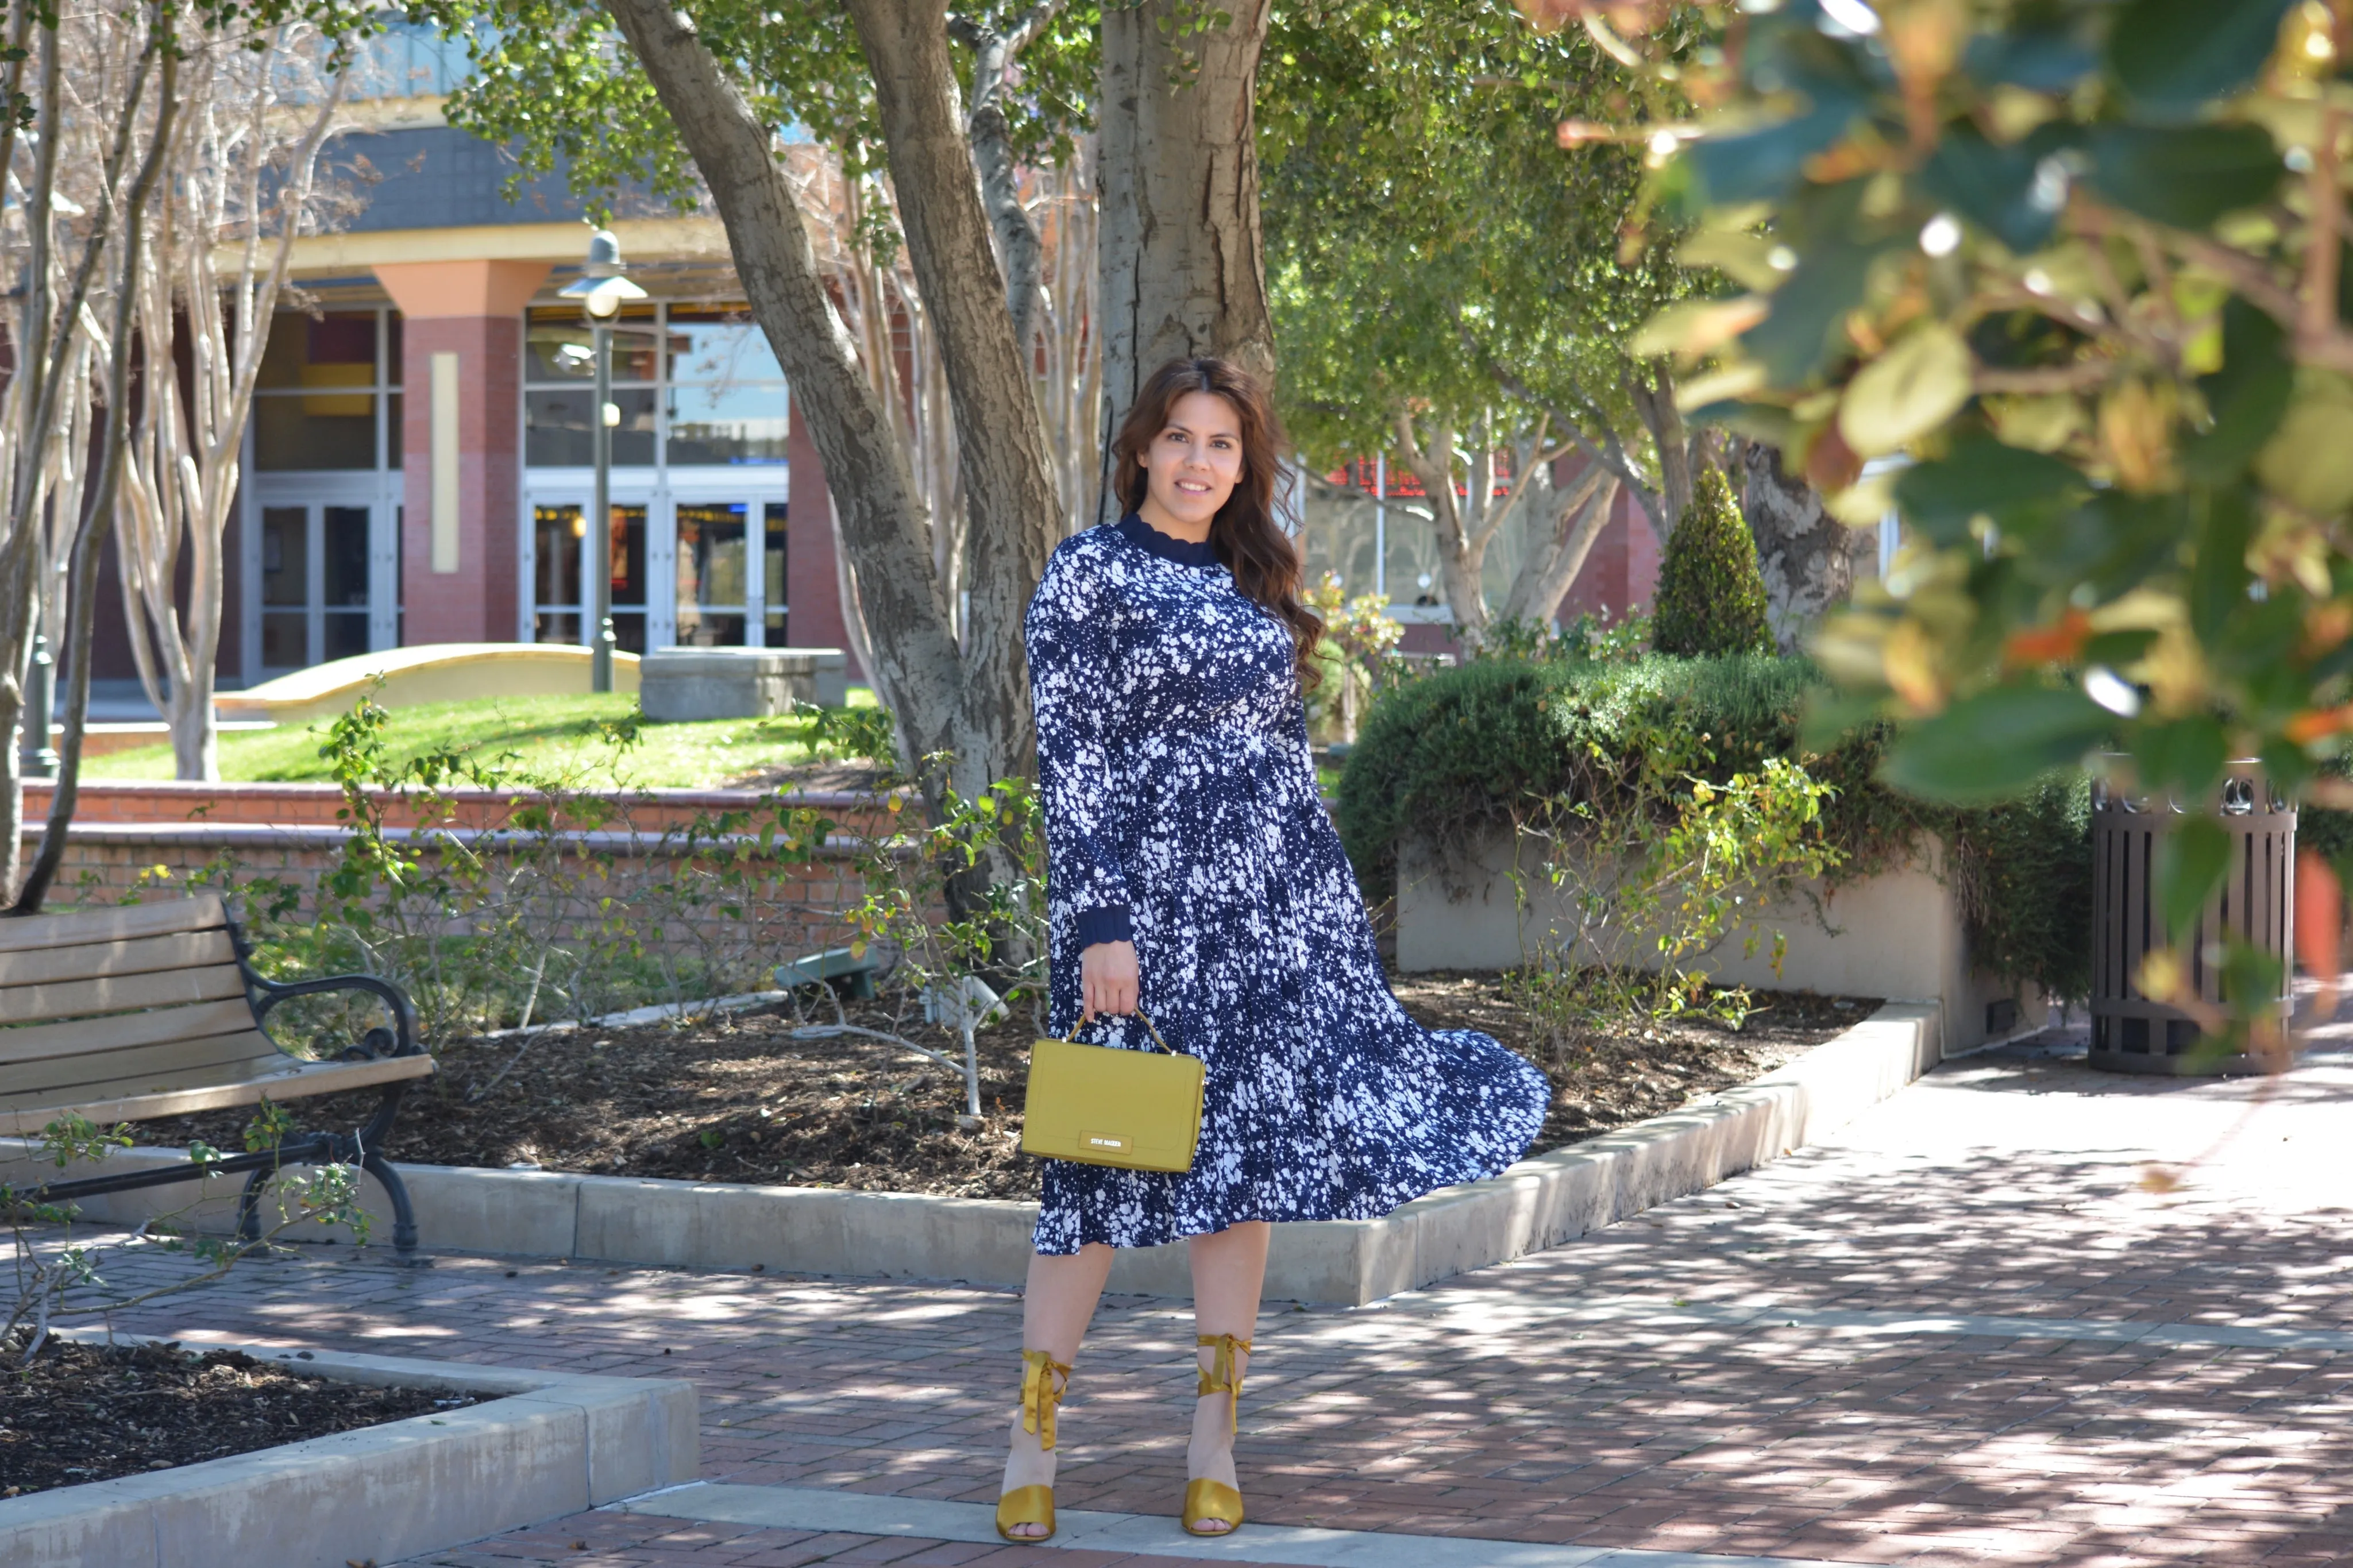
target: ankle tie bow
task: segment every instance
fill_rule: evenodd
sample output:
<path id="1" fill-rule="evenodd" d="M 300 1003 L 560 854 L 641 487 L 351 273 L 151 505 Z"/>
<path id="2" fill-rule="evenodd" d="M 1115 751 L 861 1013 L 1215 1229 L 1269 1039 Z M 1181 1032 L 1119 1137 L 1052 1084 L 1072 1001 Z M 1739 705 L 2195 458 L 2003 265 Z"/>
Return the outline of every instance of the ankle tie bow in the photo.
<path id="1" fill-rule="evenodd" d="M 1056 1447 L 1056 1412 L 1067 1387 L 1071 1365 L 1053 1361 L 1048 1352 L 1023 1350 L 1025 1367 L 1021 1393 L 1022 1429 L 1039 1436 L 1041 1449 L 1051 1450 Z"/>
<path id="2" fill-rule="evenodd" d="M 1246 1355 L 1252 1351 L 1251 1342 L 1230 1334 L 1197 1336 L 1197 1346 L 1215 1346 L 1210 1367 L 1198 1372 L 1198 1394 L 1202 1396 L 1225 1391 L 1232 1395 L 1229 1405 L 1229 1434 L 1238 1431 L 1238 1412 L 1243 1375 L 1239 1355 Z"/>

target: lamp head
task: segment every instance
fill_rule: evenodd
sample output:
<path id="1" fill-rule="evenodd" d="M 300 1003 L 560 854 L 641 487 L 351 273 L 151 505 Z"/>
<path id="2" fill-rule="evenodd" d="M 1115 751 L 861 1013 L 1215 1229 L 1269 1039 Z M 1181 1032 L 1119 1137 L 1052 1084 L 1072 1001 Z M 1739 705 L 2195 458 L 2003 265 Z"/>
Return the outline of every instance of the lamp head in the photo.
<path id="1" fill-rule="evenodd" d="M 601 321 L 612 318 L 625 302 L 648 298 L 647 291 L 625 277 L 616 275 L 600 279 L 584 276 L 565 286 L 559 292 L 560 297 L 580 300 L 591 317 Z"/>
<path id="2" fill-rule="evenodd" d="M 607 278 L 618 275 L 624 270 L 617 237 L 608 228 L 593 231 L 590 237 L 587 254 L 582 270 L 585 277 L 595 279 Z"/>
<path id="3" fill-rule="evenodd" d="M 592 317 L 601 320 L 614 316 L 624 302 L 647 298 L 646 291 L 627 278 L 617 237 L 607 229 L 594 231 L 579 276 L 558 291 L 561 298 L 579 300 Z"/>

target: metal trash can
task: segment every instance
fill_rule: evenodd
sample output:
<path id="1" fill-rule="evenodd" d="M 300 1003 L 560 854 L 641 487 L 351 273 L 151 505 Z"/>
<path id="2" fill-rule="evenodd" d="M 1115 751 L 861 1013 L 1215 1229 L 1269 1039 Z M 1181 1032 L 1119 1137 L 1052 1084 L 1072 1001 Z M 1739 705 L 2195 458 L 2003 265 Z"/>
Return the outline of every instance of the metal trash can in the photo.
<path id="1" fill-rule="evenodd" d="M 2242 1054 L 2198 1053 L 2205 1037 L 2195 1021 L 2177 1007 L 2144 996 L 2134 983 L 2145 956 L 2164 943 L 2163 921 L 2153 902 L 2152 870 L 2165 837 L 2189 817 L 2188 809 L 2171 798 L 2127 797 L 2095 779 L 2093 789 L 2094 931 L 2091 1066 L 2107 1070 L 2168 1074 L 2253 1072 L 2258 1065 Z M 2217 1005 L 2224 1001 L 2221 973 L 2207 960 L 2210 945 L 2234 938 L 2261 946 L 2282 961 L 2283 989 L 2271 1002 L 2284 1018 L 2294 1005 L 2285 983 L 2290 973 L 2296 811 L 2270 784 L 2258 762 L 2249 759 L 2230 763 L 2216 795 L 2203 807 L 2232 837 L 2231 862 L 2223 885 L 2200 913 L 2186 952 L 2198 996 Z"/>

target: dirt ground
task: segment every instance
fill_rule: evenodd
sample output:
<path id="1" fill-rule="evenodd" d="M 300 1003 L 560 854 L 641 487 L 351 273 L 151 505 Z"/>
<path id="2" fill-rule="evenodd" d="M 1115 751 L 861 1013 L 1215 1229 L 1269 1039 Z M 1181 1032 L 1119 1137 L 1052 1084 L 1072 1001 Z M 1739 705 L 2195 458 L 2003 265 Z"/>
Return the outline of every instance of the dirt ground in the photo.
<path id="1" fill-rule="evenodd" d="M 688 1026 L 570 1029 L 445 1046 L 437 1075 L 411 1090 L 388 1147 L 400 1162 L 1008 1198 L 1036 1197 L 1039 1165 L 1018 1151 L 1026 1068 L 1033 1029 L 1026 1011 L 979 1036 L 982 1119 L 967 1122 L 960 1074 L 887 1043 L 852 1037 L 795 1041 L 796 1018 L 779 1010 L 722 1016 Z M 1875 1000 L 1765 993 L 1739 1032 L 1704 1020 L 1638 1026 L 1556 1047 L 1545 1042 L 1494 973 L 1396 976 L 1394 989 L 1409 1013 L 1428 1027 L 1481 1029 L 1538 1063 L 1556 1087 L 1553 1109 L 1534 1153 L 1577 1142 L 1676 1108 L 1696 1095 L 1747 1082 L 1867 1016 Z M 913 1002 L 849 1002 L 848 1020 L 960 1057 L 956 1037 L 923 1022 Z M 174 1146 L 198 1137 L 217 1147 L 240 1148 L 247 1110 L 142 1124 L 141 1141 Z M 289 1102 L 301 1126 L 349 1126 L 366 1119 L 372 1094 Z M 830 1022 L 831 1005 L 817 1003 L 809 1017 Z"/>
<path id="2" fill-rule="evenodd" d="M 480 1396 L 435 1390 L 374 1387 L 309 1376 L 235 1351 L 186 1352 L 147 1344 L 102 1346 L 50 1339 L 27 1367 L 17 1343 L 0 1350 L 0 1499 L 214 1459 L 477 1403 Z"/>
<path id="3" fill-rule="evenodd" d="M 726 787 L 737 789 L 872 793 L 885 787 L 885 774 L 871 763 L 828 760 L 754 768 L 728 779 Z"/>

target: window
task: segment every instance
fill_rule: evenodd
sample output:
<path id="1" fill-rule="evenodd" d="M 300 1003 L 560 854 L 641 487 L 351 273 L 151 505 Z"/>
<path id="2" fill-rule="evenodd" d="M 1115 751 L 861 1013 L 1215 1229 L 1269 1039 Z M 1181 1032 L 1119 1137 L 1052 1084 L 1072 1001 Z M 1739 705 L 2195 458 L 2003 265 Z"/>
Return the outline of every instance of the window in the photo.
<path id="1" fill-rule="evenodd" d="M 379 306 L 277 314 L 258 372 L 241 493 L 241 567 L 250 595 L 244 598 L 241 670 L 248 680 L 396 645 L 400 637 L 401 363 L 404 322 L 396 310 Z"/>
<path id="2" fill-rule="evenodd" d="M 665 336 L 669 374 L 670 463 L 674 466 L 781 463 L 786 460 L 788 403 L 782 372 L 762 330 L 742 310 L 672 306 L 667 315 Z"/>
<path id="3" fill-rule="evenodd" d="M 594 465 L 594 387 L 585 385 L 563 390 L 532 390 L 526 393 L 525 416 L 526 463 L 532 467 L 588 467 Z M 650 466 L 654 460 L 656 394 L 653 390 L 614 387 L 610 399 L 620 412 L 620 423 L 613 430 L 611 463 L 619 468 Z"/>
<path id="4" fill-rule="evenodd" d="M 645 301 L 625 309 L 609 332 L 610 400 L 618 413 L 612 446 L 612 556 L 606 565 L 617 641 L 625 651 L 653 646 L 776 647 L 786 645 L 786 481 L 789 399 L 779 363 L 742 306 Z M 576 305 L 534 306 L 524 315 L 522 402 L 531 578 L 526 634 L 542 642 L 583 643 L 596 637 L 586 581 L 600 566 L 586 558 L 595 447 L 595 331 Z"/>
<path id="5" fill-rule="evenodd" d="M 276 318 L 259 373 L 253 417 L 254 463 L 257 472 L 375 470 L 399 467 L 398 402 L 401 326 L 397 311 L 364 310 L 329 312 L 314 317 L 289 310 Z"/>
<path id="6" fill-rule="evenodd" d="M 784 376 L 765 336 L 742 308 L 646 303 L 625 307 L 610 333 L 611 400 L 620 414 L 611 447 L 615 468 L 781 465 L 786 462 L 790 405 Z M 592 467 L 594 463 L 594 331 L 575 306 L 533 307 L 526 315 L 523 408 L 527 467 Z"/>
<path id="7" fill-rule="evenodd" d="M 534 642 L 580 643 L 583 639 L 580 610 L 582 560 L 587 521 L 583 508 L 573 505 L 542 505 L 533 507 L 534 549 Z"/>
<path id="8" fill-rule="evenodd" d="M 531 467 L 588 467 L 594 463 L 594 377 L 593 332 L 576 306 L 535 307 L 527 313 L 525 335 L 524 460 Z M 616 467 L 648 467 L 656 462 L 659 370 L 658 307 L 641 303 L 623 308 L 608 335 L 612 400 L 622 416 L 613 432 L 612 460 Z"/>

